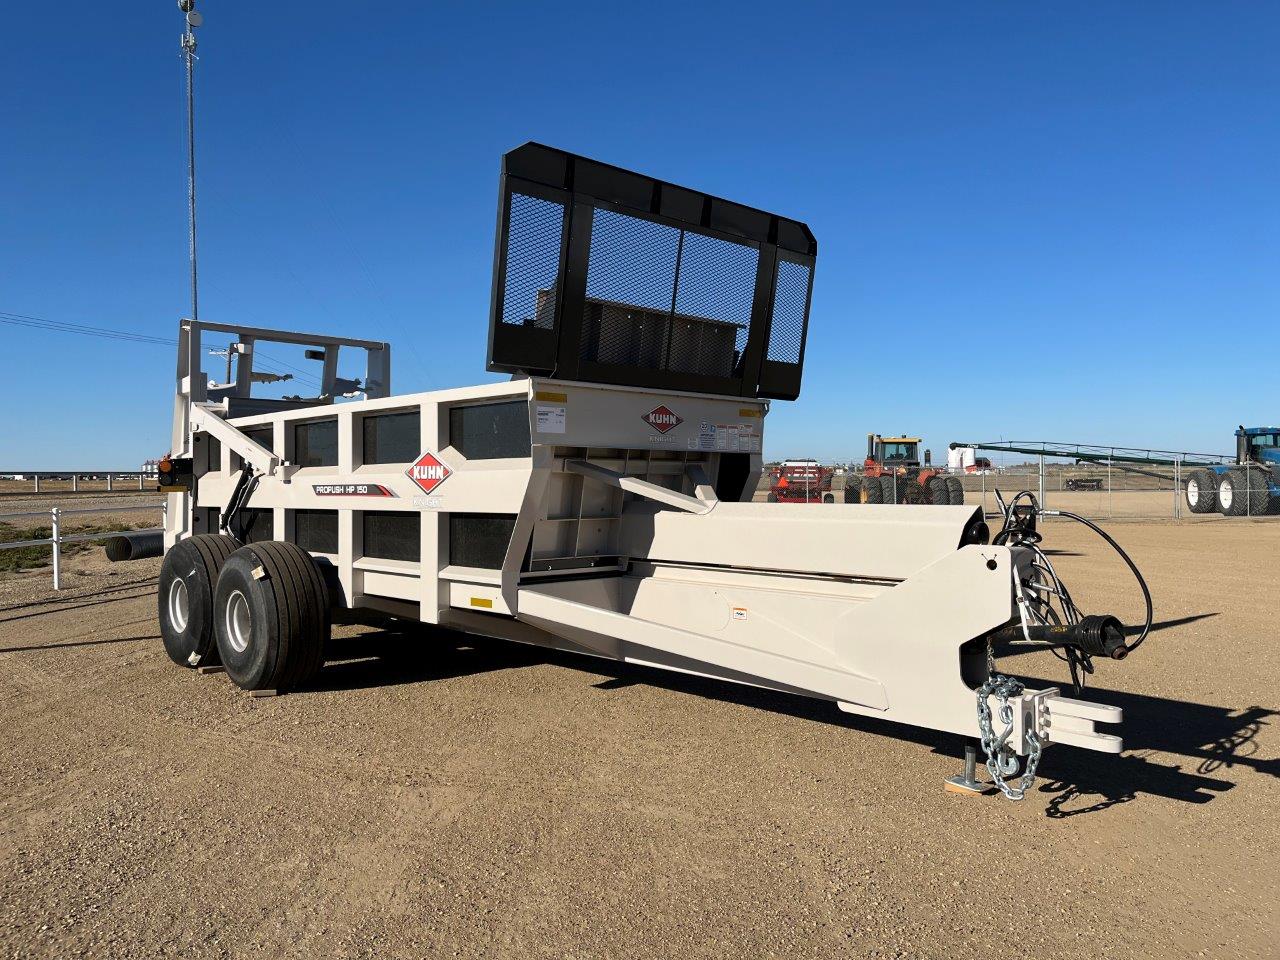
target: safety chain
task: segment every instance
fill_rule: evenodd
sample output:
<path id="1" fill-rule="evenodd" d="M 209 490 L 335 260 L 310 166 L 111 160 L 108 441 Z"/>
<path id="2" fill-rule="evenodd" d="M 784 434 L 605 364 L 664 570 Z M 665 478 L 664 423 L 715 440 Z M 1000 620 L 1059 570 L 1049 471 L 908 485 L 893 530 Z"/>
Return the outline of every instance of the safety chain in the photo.
<path id="1" fill-rule="evenodd" d="M 976 690 L 977 707 L 981 744 L 987 757 L 986 766 L 993 782 L 1009 800 L 1022 800 L 1033 782 L 1042 751 L 1042 744 L 1034 729 L 1027 730 L 1025 735 L 1030 745 L 1026 760 L 1026 765 L 1017 787 L 1010 786 L 1004 775 L 1016 772 L 1016 760 L 1010 755 L 1008 767 L 1004 767 L 1006 754 L 1013 754 L 1006 744 L 1014 729 L 1013 707 L 1009 704 L 1009 698 L 1020 696 L 1025 689 L 1023 684 L 1014 678 L 996 673 L 990 649 L 988 647 L 988 664 L 991 669 L 989 679 Z M 1000 720 L 1006 726 L 998 738 L 995 733 L 988 699 L 994 695 L 999 705 Z"/>

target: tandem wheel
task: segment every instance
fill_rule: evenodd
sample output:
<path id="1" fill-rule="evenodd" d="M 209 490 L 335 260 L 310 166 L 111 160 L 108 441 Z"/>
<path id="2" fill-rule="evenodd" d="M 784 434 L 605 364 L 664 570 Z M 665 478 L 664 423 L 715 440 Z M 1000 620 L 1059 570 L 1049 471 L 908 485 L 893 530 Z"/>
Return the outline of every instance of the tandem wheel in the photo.
<path id="1" fill-rule="evenodd" d="M 213 628 L 213 602 L 215 587 L 222 566 L 239 544 L 229 536 L 198 535 L 177 542 L 165 555 L 158 580 L 158 616 L 162 640 L 167 654 L 176 663 L 190 668 L 219 663 Z"/>
<path id="2" fill-rule="evenodd" d="M 240 688 L 251 691 L 285 691 L 304 686 L 313 680 L 323 663 L 324 649 L 330 635 L 331 619 L 329 591 L 325 580 L 310 554 L 293 543 L 269 541 L 253 543 L 239 548 L 226 560 L 218 577 L 213 602 L 213 627 L 220 659 L 230 677 Z"/>

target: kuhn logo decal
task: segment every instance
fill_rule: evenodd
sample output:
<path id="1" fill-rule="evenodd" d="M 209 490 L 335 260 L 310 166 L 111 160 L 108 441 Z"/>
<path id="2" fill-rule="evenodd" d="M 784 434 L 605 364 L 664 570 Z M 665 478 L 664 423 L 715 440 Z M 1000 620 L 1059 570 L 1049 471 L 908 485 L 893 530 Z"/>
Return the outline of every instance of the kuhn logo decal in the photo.
<path id="1" fill-rule="evenodd" d="M 660 405 L 641 417 L 644 421 L 661 434 L 665 434 L 683 422 L 684 420 L 664 405 Z"/>
<path id="2" fill-rule="evenodd" d="M 429 451 L 423 454 L 406 472 L 407 476 L 425 493 L 430 493 L 447 479 L 453 472 Z"/>

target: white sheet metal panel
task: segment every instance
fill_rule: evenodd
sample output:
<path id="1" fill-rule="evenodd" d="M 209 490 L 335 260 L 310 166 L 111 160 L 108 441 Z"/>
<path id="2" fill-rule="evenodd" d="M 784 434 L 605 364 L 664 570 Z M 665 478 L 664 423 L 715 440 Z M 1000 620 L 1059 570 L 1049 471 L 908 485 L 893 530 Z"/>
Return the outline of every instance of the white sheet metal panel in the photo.
<path id="1" fill-rule="evenodd" d="M 640 503 L 630 504 L 622 519 L 621 550 L 629 556 L 664 561 L 902 580 L 957 549 L 964 529 L 975 513 L 975 507 L 838 504 L 782 504 L 719 502 L 709 513 L 699 516 Z"/>

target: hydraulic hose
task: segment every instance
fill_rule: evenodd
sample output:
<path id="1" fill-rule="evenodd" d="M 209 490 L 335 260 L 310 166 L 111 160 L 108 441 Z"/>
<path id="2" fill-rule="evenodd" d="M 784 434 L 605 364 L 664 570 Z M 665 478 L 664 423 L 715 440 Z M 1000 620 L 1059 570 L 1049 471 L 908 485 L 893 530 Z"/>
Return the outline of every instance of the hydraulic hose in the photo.
<path id="1" fill-rule="evenodd" d="M 1132 572 L 1141 590 L 1145 606 L 1145 619 L 1139 635 L 1135 640 L 1127 645 L 1127 652 L 1131 653 L 1143 643 L 1149 634 L 1153 623 L 1153 604 L 1149 588 L 1144 578 L 1136 565 L 1120 545 L 1098 525 L 1079 515 L 1068 511 L 1054 510 L 1041 510 L 1040 513 L 1045 516 L 1059 516 L 1074 520 L 1088 527 L 1106 541 L 1121 558 Z"/>
<path id="2" fill-rule="evenodd" d="M 1020 600 L 1021 622 L 999 629 L 992 638 L 1010 647 L 1049 649 L 1069 665 L 1073 686 L 1077 692 L 1083 688 L 1083 676 L 1093 673 L 1092 657 L 1099 656 L 1120 660 L 1142 645 L 1153 625 L 1153 606 L 1149 587 L 1136 565 L 1120 545 L 1098 525 L 1080 515 L 1067 511 L 1043 509 L 1033 492 L 1024 489 L 1008 501 L 996 489 L 996 498 L 1003 517 L 1002 527 L 991 540 L 994 545 L 1022 546 L 1033 552 L 1032 566 L 1042 578 L 1036 589 L 1042 597 L 1056 597 L 1061 609 L 1061 619 L 1050 610 L 1044 615 L 1028 616 L 1029 607 L 1024 598 Z M 1049 516 L 1064 517 L 1078 522 L 1094 531 L 1120 556 L 1137 580 L 1145 606 L 1144 622 L 1136 639 L 1130 644 L 1125 644 L 1124 629 L 1113 616 L 1085 616 L 1074 603 L 1066 586 L 1058 577 L 1049 559 L 1037 545 L 1044 539 L 1036 528 L 1037 518 Z"/>

